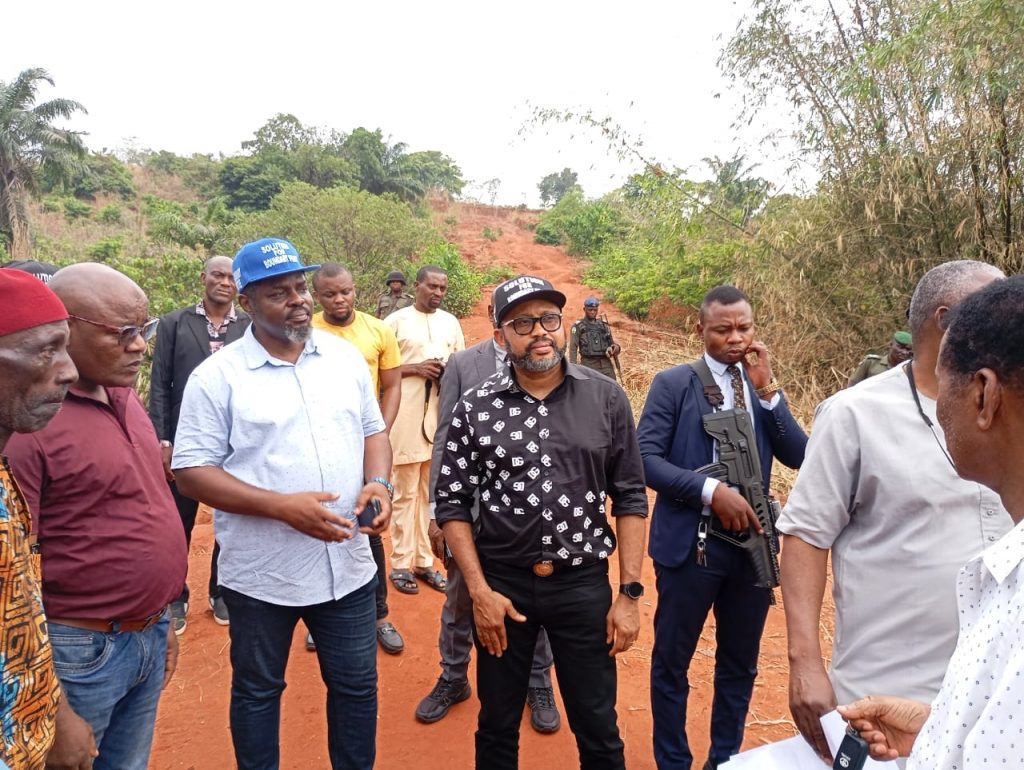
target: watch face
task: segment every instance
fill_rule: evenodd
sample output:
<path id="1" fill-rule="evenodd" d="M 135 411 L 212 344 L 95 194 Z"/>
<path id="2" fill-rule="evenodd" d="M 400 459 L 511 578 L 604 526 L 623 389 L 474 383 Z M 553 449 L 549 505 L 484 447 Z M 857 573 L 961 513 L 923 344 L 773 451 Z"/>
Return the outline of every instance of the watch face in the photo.
<path id="1" fill-rule="evenodd" d="M 620 592 L 626 594 L 629 598 L 636 599 L 641 598 L 644 592 L 644 588 L 642 584 L 637 582 L 623 584 L 620 588 Z"/>

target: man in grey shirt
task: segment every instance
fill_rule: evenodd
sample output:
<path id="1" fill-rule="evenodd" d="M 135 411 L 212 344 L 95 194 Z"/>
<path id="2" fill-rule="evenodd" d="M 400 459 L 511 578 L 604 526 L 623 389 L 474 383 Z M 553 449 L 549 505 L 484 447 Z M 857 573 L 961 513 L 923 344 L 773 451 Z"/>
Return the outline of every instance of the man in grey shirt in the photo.
<path id="1" fill-rule="evenodd" d="M 788 632 L 791 712 L 801 733 L 822 757 L 832 760 L 817 718 L 837 705 L 876 691 L 928 702 L 935 696 L 955 645 L 958 627 L 955 586 L 956 574 L 964 564 L 1010 529 L 1012 523 L 993 491 L 960 478 L 948 457 L 935 413 L 936 380 L 935 367 L 947 310 L 981 287 L 1004 276 L 997 268 L 978 262 L 963 260 L 941 264 L 924 275 L 913 294 L 910 315 L 915 359 L 831 397 L 819 406 L 803 466 L 777 527 L 783 535 L 782 584 Z M 832 558 L 835 631 L 831 669 L 826 673 L 818 634 L 829 553 Z M 880 611 L 877 599 L 896 590 L 900 598 Z"/>
<path id="2" fill-rule="evenodd" d="M 286 241 L 270 238 L 244 245 L 233 262 L 240 303 L 254 320 L 241 339 L 197 366 L 186 385 L 171 463 L 183 494 L 213 504 L 220 547 L 219 580 L 230 614 L 232 681 L 230 720 L 237 765 L 242 770 L 278 767 L 280 704 L 288 655 L 296 623 L 301 618 L 314 637 L 327 692 L 329 754 L 332 768 L 371 768 L 374 764 L 377 711 L 375 600 L 376 568 L 366 536 L 386 530 L 390 516 L 391 448 L 365 360 L 355 346 L 311 327 L 313 303 L 303 273 L 320 266 L 303 266 L 294 247 Z M 381 511 L 356 525 L 356 517 L 375 502 Z"/>

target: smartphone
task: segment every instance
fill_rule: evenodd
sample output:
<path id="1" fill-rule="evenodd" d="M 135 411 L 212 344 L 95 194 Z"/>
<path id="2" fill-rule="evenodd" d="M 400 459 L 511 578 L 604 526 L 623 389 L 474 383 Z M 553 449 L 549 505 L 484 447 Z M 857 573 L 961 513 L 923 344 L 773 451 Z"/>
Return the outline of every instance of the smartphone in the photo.
<path id="1" fill-rule="evenodd" d="M 358 515 L 357 519 L 359 527 L 373 527 L 373 520 L 382 513 L 380 503 L 376 498 L 372 498 Z"/>
<path id="2" fill-rule="evenodd" d="M 861 770 L 869 755 L 869 745 L 854 729 L 849 728 L 836 753 L 833 765 L 833 770 Z"/>

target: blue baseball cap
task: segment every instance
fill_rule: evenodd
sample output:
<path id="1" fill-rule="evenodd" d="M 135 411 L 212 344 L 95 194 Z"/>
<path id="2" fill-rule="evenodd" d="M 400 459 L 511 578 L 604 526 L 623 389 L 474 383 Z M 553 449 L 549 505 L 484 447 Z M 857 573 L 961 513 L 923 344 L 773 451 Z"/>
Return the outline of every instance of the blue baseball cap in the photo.
<path id="1" fill-rule="evenodd" d="M 233 260 L 233 272 L 238 291 L 242 292 L 249 284 L 271 278 L 296 272 L 307 272 L 319 269 L 320 265 L 304 265 L 297 250 L 293 244 L 281 238 L 269 237 L 245 244 L 236 254 Z"/>
<path id="2" fill-rule="evenodd" d="M 600 303 L 596 297 L 592 296 L 585 299 L 584 303 L 584 307 L 598 307 Z"/>

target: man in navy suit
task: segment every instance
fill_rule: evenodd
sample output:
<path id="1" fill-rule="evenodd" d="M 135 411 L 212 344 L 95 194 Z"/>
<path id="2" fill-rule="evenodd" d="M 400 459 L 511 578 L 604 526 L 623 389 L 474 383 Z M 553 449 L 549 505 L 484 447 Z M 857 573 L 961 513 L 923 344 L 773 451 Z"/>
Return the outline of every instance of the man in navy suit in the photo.
<path id="1" fill-rule="evenodd" d="M 713 411 L 697 373 L 688 363 L 660 372 L 652 383 L 637 431 L 648 485 L 657 492 L 649 548 L 655 567 L 658 597 L 651 675 L 654 753 L 659 770 L 689 770 L 693 759 L 685 732 L 689 684 L 687 672 L 709 610 L 714 609 L 716 621 L 716 659 L 710 754 L 704 770 L 713 769 L 739 751 L 756 672 L 760 640 L 771 598 L 771 590 L 756 586 L 753 569 L 745 552 L 717 538 L 707 537 L 705 564 L 698 565 L 696 542 L 702 512 L 718 518 L 722 528 L 736 532 L 761 528 L 753 510 L 740 493 L 694 469 L 715 461 L 718 453 L 710 436 L 703 430 L 702 415 Z M 756 340 L 752 309 L 745 294 L 731 285 L 713 288 L 702 301 L 697 328 L 705 348 L 704 359 L 725 400 L 722 409 L 746 408 L 752 417 L 765 490 L 769 488 L 773 456 L 794 469 L 803 461 L 807 437 L 793 417 L 773 375 L 766 345 Z"/>
<path id="2" fill-rule="evenodd" d="M 467 587 L 457 564 L 452 560 L 446 564 L 447 578 L 446 598 L 442 609 L 439 642 L 442 672 L 433 689 L 417 706 L 416 717 L 420 722 L 431 723 L 442 720 L 452 705 L 470 698 L 471 690 L 468 680 L 468 668 L 473 641 L 473 623 L 472 604 Z M 441 384 L 437 436 L 446 436 L 455 404 L 461 394 L 507 366 L 505 349 L 500 347 L 490 337 L 465 350 L 457 352 L 449 359 Z M 541 629 L 536 647 L 527 696 L 527 702 L 531 709 L 531 725 L 537 732 L 550 733 L 559 730 L 561 721 L 554 698 L 551 680 L 552 653 L 545 630 Z M 431 515 L 428 531 L 435 556 L 444 559 L 444 535 L 433 516 L 434 489 L 437 482 L 444 441 L 434 442 L 429 488 Z M 488 308 L 488 315 L 493 318 L 493 302 Z"/>
<path id="3" fill-rule="evenodd" d="M 209 356 L 227 344 L 240 338 L 250 322 L 249 316 L 234 306 L 237 293 L 230 257 L 214 256 L 207 260 L 200 275 L 204 290 L 203 298 L 199 302 L 174 311 L 161 318 L 153 354 L 149 404 L 149 413 L 161 445 L 165 472 L 189 543 L 200 503 L 178 492 L 170 466 L 173 445 L 185 386 L 193 370 Z M 217 561 L 220 550 L 215 543 L 211 559 L 211 574 L 209 584 L 210 604 L 216 623 L 227 626 L 229 620 L 227 608 L 220 596 L 217 580 Z M 186 629 L 189 592 L 187 583 L 171 606 L 175 634 L 180 634 Z"/>

